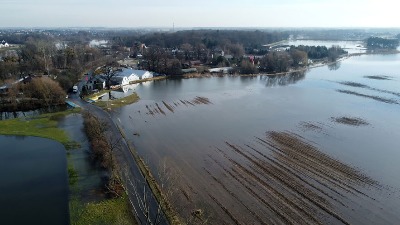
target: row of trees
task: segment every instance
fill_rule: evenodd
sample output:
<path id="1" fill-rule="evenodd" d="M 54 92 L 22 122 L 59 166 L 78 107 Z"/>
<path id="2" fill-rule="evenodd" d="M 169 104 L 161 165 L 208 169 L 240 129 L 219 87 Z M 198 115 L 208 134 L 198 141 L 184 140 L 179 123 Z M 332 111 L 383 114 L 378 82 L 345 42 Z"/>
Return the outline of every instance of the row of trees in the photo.
<path id="1" fill-rule="evenodd" d="M 87 111 L 83 112 L 84 124 L 84 129 L 87 136 L 90 142 L 91 146 L 91 156 L 94 161 L 99 164 L 102 168 L 106 169 L 109 175 L 105 187 L 109 194 L 114 197 L 118 196 L 122 196 L 124 191 L 122 185 L 119 172 L 119 168 L 115 159 L 114 155 L 114 151 L 119 148 L 119 144 L 120 140 L 113 140 L 111 135 L 106 135 L 109 125 L 106 121 L 100 119 Z"/>
<path id="2" fill-rule="evenodd" d="M 276 42 L 288 38 L 289 34 L 286 32 L 267 32 L 256 30 L 210 30 L 204 29 L 202 30 L 186 30 L 169 33 L 165 32 L 159 32 L 142 34 L 135 32 L 131 34 L 117 34 L 113 38 L 113 43 L 122 46 L 133 46 L 138 42 L 145 43 L 148 45 L 155 45 L 164 48 L 175 48 L 180 46 L 185 43 L 187 43 L 193 46 L 197 46 L 203 44 L 206 48 L 211 49 L 228 44 L 241 44 L 246 48 L 256 48 L 266 44 Z"/>

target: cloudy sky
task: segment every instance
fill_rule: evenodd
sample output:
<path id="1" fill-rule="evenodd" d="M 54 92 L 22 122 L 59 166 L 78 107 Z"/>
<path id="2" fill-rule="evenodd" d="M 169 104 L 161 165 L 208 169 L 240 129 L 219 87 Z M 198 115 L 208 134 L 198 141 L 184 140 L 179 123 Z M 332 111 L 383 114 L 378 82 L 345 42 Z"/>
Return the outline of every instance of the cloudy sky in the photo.
<path id="1" fill-rule="evenodd" d="M 69 0 L 0 0 L 0 27 L 122 27 L 172 27 L 173 22 L 176 27 L 400 27 L 400 14 L 397 0 L 266 0 L 174 0 Z"/>

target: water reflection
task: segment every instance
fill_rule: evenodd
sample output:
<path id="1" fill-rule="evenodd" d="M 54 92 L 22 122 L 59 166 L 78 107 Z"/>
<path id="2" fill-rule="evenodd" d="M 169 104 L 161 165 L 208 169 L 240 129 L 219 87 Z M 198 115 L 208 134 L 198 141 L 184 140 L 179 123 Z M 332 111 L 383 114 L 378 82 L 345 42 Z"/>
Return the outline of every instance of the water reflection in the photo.
<path id="1" fill-rule="evenodd" d="M 281 86 L 286 86 L 288 85 L 297 83 L 299 81 L 304 79 L 305 77 L 306 71 L 298 71 L 300 72 L 295 72 L 284 75 L 264 75 L 260 76 L 260 80 L 265 82 L 265 85 L 268 87 Z"/>
<path id="2" fill-rule="evenodd" d="M 329 70 L 334 71 L 339 69 L 341 65 L 341 62 L 339 61 L 334 62 L 336 63 L 328 64 L 328 66 Z"/>

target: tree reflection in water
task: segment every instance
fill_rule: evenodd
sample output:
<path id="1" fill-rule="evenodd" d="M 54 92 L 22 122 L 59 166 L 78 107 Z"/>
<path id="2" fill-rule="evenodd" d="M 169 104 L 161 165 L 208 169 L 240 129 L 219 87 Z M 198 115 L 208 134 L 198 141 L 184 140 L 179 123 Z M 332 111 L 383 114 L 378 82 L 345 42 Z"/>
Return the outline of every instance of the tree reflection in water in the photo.
<path id="1" fill-rule="evenodd" d="M 260 76 L 260 80 L 265 81 L 265 85 L 268 87 L 279 86 L 284 86 L 297 83 L 299 81 L 305 78 L 306 71 L 300 71 L 298 72 L 294 72 L 283 75 L 262 75 Z"/>

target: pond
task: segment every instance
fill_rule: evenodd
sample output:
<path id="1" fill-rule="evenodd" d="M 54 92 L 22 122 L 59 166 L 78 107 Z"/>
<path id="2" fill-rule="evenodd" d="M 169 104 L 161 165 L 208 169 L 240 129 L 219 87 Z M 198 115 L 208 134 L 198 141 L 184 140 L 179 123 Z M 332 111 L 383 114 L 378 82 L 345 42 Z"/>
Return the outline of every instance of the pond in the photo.
<path id="1" fill-rule="evenodd" d="M 57 142 L 47 139 L 35 137 L 9 136 L 0 136 L 0 142 L 2 146 L 0 152 L 0 176 L 2 179 L 0 186 L 0 206 L 1 224 L 8 224 L 20 225 L 30 224 L 55 224 L 64 225 L 69 224 L 68 189 L 66 154 L 64 146 Z"/>
<path id="2" fill-rule="evenodd" d="M 178 210 L 184 218 L 189 217 L 200 207 L 213 223 L 289 223 L 295 221 L 318 223 L 393 224 L 400 220 L 400 181 L 397 176 L 400 169 L 400 145 L 397 140 L 400 136 L 400 90 L 400 55 L 364 55 L 350 58 L 336 64 L 312 69 L 304 73 L 297 73 L 284 76 L 220 77 L 158 81 L 136 86 L 135 90 L 141 98 L 139 102 L 122 108 L 113 113 L 143 159 L 148 163 L 154 174 L 159 174 L 160 165 L 166 165 L 170 174 L 165 176 L 174 180 L 171 189 L 176 190 L 172 195 Z"/>

